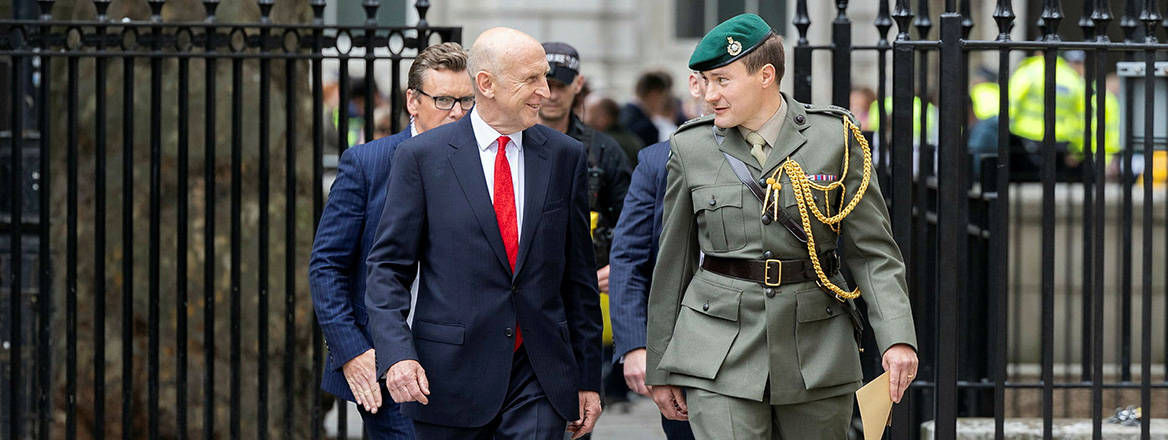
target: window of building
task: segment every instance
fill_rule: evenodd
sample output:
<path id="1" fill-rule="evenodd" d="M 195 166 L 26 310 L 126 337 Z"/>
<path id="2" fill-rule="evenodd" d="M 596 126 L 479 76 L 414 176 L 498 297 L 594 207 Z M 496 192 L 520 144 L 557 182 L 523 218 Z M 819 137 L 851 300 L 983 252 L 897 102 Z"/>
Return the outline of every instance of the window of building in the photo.
<path id="1" fill-rule="evenodd" d="M 786 21 L 786 0 L 675 0 L 675 19 L 676 37 L 681 38 L 700 38 L 707 31 L 722 21 L 741 13 L 748 12 L 758 14 L 774 27 L 781 29 L 785 28 Z"/>

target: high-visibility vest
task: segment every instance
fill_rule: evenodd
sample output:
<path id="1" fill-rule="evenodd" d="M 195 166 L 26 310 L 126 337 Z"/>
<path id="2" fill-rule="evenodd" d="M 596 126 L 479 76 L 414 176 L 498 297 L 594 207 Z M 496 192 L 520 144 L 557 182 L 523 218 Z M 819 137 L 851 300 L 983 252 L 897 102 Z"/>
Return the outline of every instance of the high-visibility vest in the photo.
<path id="1" fill-rule="evenodd" d="M 929 131 L 927 139 L 928 143 L 936 145 L 937 141 L 938 115 L 936 106 L 929 102 L 927 106 L 927 127 Z M 912 119 L 913 127 L 913 139 L 914 145 L 919 142 L 921 131 L 921 101 L 920 97 L 914 97 L 913 106 L 913 115 Z M 868 115 L 869 125 L 872 131 L 878 131 L 881 123 L 879 112 L 878 102 L 874 101 L 870 106 Z M 886 96 L 884 102 L 885 112 L 891 120 L 893 108 L 891 96 Z"/>
<path id="2" fill-rule="evenodd" d="M 1042 142 L 1044 135 L 1044 92 L 1045 88 L 1044 73 L 1045 64 L 1043 56 L 1033 56 L 1022 61 L 1010 77 L 1009 86 L 1010 131 L 1019 137 Z M 1056 142 L 1066 142 L 1069 155 L 1081 156 L 1084 148 L 1084 129 L 1086 89 L 1083 78 L 1061 57 L 1056 60 L 1054 89 L 1055 93 L 1054 136 Z M 1118 108 L 1116 98 L 1108 92 L 1105 109 L 1106 130 L 1104 151 L 1110 155 L 1120 149 L 1118 131 Z M 1091 144 L 1094 152 L 1096 124 L 1093 104 Z"/>
<path id="3" fill-rule="evenodd" d="M 996 82 L 981 82 L 970 86 L 970 96 L 974 115 L 979 120 L 984 120 L 999 114 L 999 99 L 1000 89 Z"/>

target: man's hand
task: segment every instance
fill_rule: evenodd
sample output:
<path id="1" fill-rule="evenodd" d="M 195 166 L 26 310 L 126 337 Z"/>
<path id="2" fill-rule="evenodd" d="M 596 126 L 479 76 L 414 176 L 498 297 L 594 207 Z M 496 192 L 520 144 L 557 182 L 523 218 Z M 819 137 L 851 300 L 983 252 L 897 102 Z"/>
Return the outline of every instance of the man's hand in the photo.
<path id="1" fill-rule="evenodd" d="M 376 413 L 382 402 L 382 398 L 376 376 L 376 363 L 374 349 L 370 349 L 343 364 L 342 368 L 343 374 L 356 400 L 357 404 L 363 406 L 369 413 Z"/>
<path id="2" fill-rule="evenodd" d="M 608 292 L 609 288 L 609 279 L 610 267 L 611 266 L 607 265 L 597 270 L 598 284 L 598 288 L 600 292 Z"/>
<path id="3" fill-rule="evenodd" d="M 884 369 L 889 372 L 890 388 L 889 386 L 891 400 L 896 403 L 900 402 L 905 391 L 916 376 L 918 364 L 918 360 L 915 350 L 907 344 L 896 344 L 884 352 L 882 364 Z"/>
<path id="4" fill-rule="evenodd" d="M 669 385 L 650 387 L 651 396 L 661 412 L 667 419 L 683 421 L 688 419 L 688 410 L 685 398 L 680 387 Z"/>
<path id="5" fill-rule="evenodd" d="M 430 393 L 426 376 L 424 370 L 416 360 L 407 359 L 398 362 L 391 366 L 386 374 L 386 385 L 394 401 L 400 403 L 416 401 L 424 405 L 428 404 L 428 397 Z"/>
<path id="6" fill-rule="evenodd" d="M 569 423 L 566 430 L 573 433 L 572 439 L 575 440 L 591 432 L 593 429 L 602 411 L 599 394 L 593 391 L 579 391 L 578 395 L 580 419 Z"/>
<path id="7" fill-rule="evenodd" d="M 625 382 L 629 389 L 640 395 L 649 396 L 649 391 L 645 384 L 646 352 L 646 348 L 639 348 L 627 352 L 624 356 L 623 371 Z"/>

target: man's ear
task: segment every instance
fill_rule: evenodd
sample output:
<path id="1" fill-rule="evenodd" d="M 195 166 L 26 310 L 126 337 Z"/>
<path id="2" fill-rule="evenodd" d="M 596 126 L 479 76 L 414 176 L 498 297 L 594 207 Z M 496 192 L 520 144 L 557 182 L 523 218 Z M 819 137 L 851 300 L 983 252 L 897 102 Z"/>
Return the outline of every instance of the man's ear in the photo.
<path id="1" fill-rule="evenodd" d="M 413 89 L 406 89 L 405 99 L 406 109 L 408 113 L 411 117 L 416 117 L 418 112 L 419 99 L 420 95 Z"/>
<path id="2" fill-rule="evenodd" d="M 768 63 L 760 68 L 759 73 L 760 86 L 764 88 L 768 88 L 773 85 L 777 85 L 779 80 L 777 76 L 777 72 L 773 64 Z"/>
<path id="3" fill-rule="evenodd" d="M 488 98 L 493 98 L 494 93 L 495 79 L 491 73 L 484 71 L 480 71 L 475 74 L 474 81 L 474 85 L 482 95 Z"/>

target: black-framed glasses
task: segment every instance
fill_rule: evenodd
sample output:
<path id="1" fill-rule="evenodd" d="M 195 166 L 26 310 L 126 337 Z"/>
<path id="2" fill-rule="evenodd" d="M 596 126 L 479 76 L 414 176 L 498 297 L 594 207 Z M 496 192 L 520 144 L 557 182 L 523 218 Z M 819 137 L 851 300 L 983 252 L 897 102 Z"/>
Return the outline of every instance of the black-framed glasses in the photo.
<path id="1" fill-rule="evenodd" d="M 433 96 L 420 89 L 413 89 L 423 95 L 429 97 L 433 100 L 434 104 L 437 109 L 446 111 L 451 110 L 454 106 L 457 101 L 463 110 L 468 111 L 472 108 L 475 102 L 475 99 L 473 95 L 461 97 L 445 96 Z"/>

